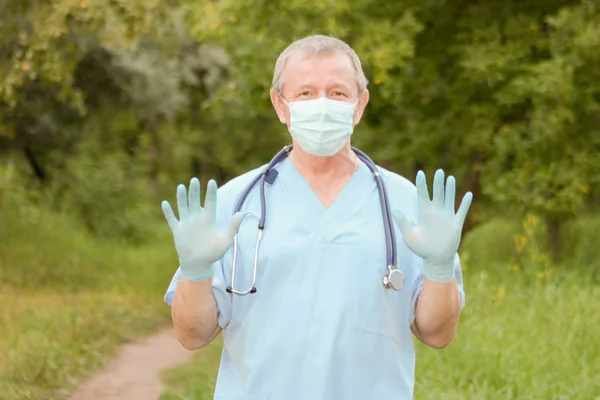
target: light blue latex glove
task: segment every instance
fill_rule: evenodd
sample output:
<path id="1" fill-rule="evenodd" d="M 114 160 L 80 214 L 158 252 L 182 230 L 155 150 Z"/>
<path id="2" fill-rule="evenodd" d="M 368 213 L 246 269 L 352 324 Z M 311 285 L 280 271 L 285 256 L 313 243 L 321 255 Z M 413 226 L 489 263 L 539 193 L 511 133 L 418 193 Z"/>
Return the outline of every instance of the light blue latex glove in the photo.
<path id="1" fill-rule="evenodd" d="M 207 279 L 212 276 L 214 269 L 213 264 L 223 256 L 231 246 L 235 235 L 242 221 L 243 214 L 237 213 L 231 217 L 228 228 L 223 232 L 218 231 L 216 226 L 217 200 L 217 185 L 214 180 L 210 180 L 207 186 L 204 208 L 200 205 L 200 182 L 196 177 L 190 181 L 189 196 L 189 205 L 185 186 L 180 184 L 177 188 L 177 200 L 179 216 L 179 221 L 175 216 L 171 207 L 167 201 L 163 201 L 161 205 L 166 219 L 172 231 L 176 248 L 180 262 L 180 275 L 185 279 L 198 281 Z"/>
<path id="2" fill-rule="evenodd" d="M 463 225 L 472 200 L 472 192 L 466 193 L 456 214 L 455 213 L 455 179 L 451 175 L 447 180 L 446 186 L 444 189 L 444 172 L 440 169 L 434 174 L 433 195 L 433 200 L 431 200 L 428 192 L 425 175 L 423 171 L 418 172 L 416 180 L 418 203 L 417 220 L 416 224 L 411 223 L 400 211 L 394 211 L 394 217 L 401 231 L 404 241 L 408 248 L 423 259 L 423 273 L 428 279 L 438 282 L 450 282 L 455 278 L 454 258 L 460 243 Z"/>

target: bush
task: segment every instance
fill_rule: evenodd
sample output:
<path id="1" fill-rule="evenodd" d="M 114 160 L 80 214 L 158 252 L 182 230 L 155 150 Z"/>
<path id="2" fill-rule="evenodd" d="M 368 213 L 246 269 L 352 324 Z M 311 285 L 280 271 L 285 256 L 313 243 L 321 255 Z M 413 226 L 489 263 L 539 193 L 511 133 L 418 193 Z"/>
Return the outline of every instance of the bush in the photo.
<path id="1" fill-rule="evenodd" d="M 534 214 L 528 214 L 521 220 L 506 218 L 497 218 L 490 220 L 468 233 L 463 240 L 460 251 L 464 266 L 468 270 L 472 264 L 474 270 L 483 270 L 496 273 L 520 273 L 534 280 L 551 275 L 558 269 L 570 269 L 577 268 L 582 280 L 592 280 L 600 283 L 600 261 L 597 256 L 595 241 L 596 235 L 600 228 L 600 215 L 584 215 L 567 222 L 561 229 L 561 249 L 562 259 L 558 266 L 552 263 L 546 242 L 546 227 L 542 220 Z"/>

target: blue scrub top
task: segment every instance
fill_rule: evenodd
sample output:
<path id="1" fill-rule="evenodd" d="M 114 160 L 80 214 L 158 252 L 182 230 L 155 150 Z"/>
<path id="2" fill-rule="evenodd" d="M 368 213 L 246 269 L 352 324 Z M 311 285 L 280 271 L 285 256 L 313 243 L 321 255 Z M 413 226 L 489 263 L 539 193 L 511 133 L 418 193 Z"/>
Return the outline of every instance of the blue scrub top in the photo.
<path id="1" fill-rule="evenodd" d="M 223 329 L 224 345 L 214 398 L 221 400 L 365 400 L 412 400 L 414 387 L 415 351 L 410 326 L 414 320 L 416 300 L 422 288 L 421 259 L 407 248 L 396 225 L 398 267 L 406 277 L 406 286 L 400 291 L 385 289 L 381 281 L 387 270 L 384 228 L 377 186 L 367 166 L 362 164 L 330 207 L 326 208 L 287 158 L 277 166 L 278 174 L 274 184 L 265 186 L 267 214 L 260 250 L 256 285 L 257 293 L 244 296 L 231 295 L 224 290 L 230 284 L 233 248 L 216 265 L 213 281 L 213 292 L 219 311 L 219 324 Z M 257 227 L 256 218 L 247 217 L 240 227 L 236 289 L 245 290 L 251 286 Z M 401 210 L 407 218 L 416 220 L 416 187 L 403 177 L 378 167 L 385 182 L 392 210 Z M 218 222 L 224 229 L 244 188 L 265 166 L 231 180 L 218 190 Z M 251 211 L 260 216 L 259 186 L 257 184 L 246 200 L 242 211 Z M 170 305 L 179 279 L 178 269 L 166 293 L 165 302 Z M 464 307 L 464 295 L 460 263 L 456 256 L 456 275 Z"/>

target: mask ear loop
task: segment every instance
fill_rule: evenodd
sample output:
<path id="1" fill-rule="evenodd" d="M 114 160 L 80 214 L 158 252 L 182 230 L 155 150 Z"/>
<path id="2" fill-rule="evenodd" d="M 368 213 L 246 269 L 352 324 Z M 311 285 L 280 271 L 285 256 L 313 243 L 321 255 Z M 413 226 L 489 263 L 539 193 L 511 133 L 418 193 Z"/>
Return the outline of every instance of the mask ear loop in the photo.
<path id="1" fill-rule="evenodd" d="M 278 92 L 278 96 L 283 103 L 284 103 L 289 107 L 290 105 L 283 97 L 280 92 L 279 94 Z"/>
<path id="2" fill-rule="evenodd" d="M 354 109 L 353 114 L 353 119 L 352 123 L 353 125 L 353 129 L 356 125 L 355 122 L 358 105 L 360 101 L 360 95 L 359 95 L 353 105 Z"/>
<path id="3" fill-rule="evenodd" d="M 294 137 L 291 130 L 291 116 L 292 108 L 290 104 L 285 100 L 281 94 L 282 93 L 278 93 L 278 96 L 282 102 L 288 106 L 290 118 L 290 121 L 286 126 L 291 136 L 292 134 L 292 138 Z"/>
<path id="4" fill-rule="evenodd" d="M 289 113 L 290 115 L 290 120 L 291 118 L 291 108 L 290 103 L 289 103 L 285 100 L 281 94 L 282 93 L 278 93 L 278 96 L 281 101 L 288 106 Z M 290 128 L 290 126 L 289 125 L 291 124 L 292 123 L 288 124 L 285 125 L 288 125 L 288 132 Z"/>

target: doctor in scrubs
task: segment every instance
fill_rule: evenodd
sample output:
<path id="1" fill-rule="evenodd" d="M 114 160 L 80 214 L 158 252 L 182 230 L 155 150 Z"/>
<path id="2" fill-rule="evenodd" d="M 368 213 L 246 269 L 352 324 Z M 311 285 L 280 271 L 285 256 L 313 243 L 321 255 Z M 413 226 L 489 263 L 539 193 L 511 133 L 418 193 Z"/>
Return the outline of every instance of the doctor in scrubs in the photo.
<path id="1" fill-rule="evenodd" d="M 444 348 L 454 338 L 465 297 L 458 253 L 463 223 L 472 199 L 468 192 L 455 213 L 455 181 L 438 169 L 433 180 L 433 194 L 429 195 L 424 174 L 419 172 L 415 184 L 393 172 L 377 167 L 386 186 L 395 221 L 398 267 L 405 277 L 405 287 L 398 291 L 384 288 L 382 278 L 386 271 L 386 244 L 379 193 L 372 173 L 350 148 L 350 138 L 369 101 L 367 82 L 357 54 L 344 41 L 320 35 L 297 40 L 282 52 L 276 63 L 270 97 L 277 117 L 290 132 L 294 150 L 276 166 L 278 176 L 265 190 L 266 222 L 257 260 L 256 293 L 241 296 L 226 291 L 231 282 L 234 235 L 238 233 L 235 284 L 238 291 L 251 287 L 257 235 L 257 219 L 249 213 L 261 216 L 260 184 L 251 189 L 240 212 L 233 212 L 243 190 L 265 167 L 261 167 L 235 178 L 218 189 L 215 182 L 209 180 L 202 205 L 199 179 L 192 179 L 188 188 L 181 184 L 177 189 L 178 218 L 167 201 L 161 205 L 172 232 L 180 263 L 164 299 L 172 308 L 172 319 L 180 342 L 186 349 L 198 349 L 210 343 L 222 330 L 224 344 L 214 397 L 223 400 L 407 400 L 413 398 L 415 359 L 413 336 L 433 348 Z"/>

